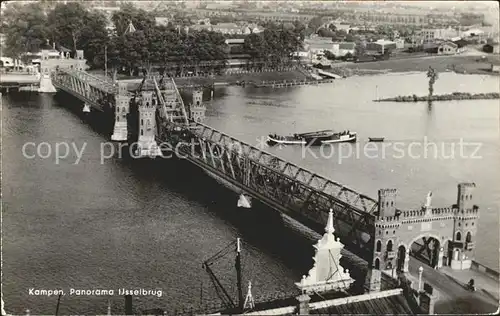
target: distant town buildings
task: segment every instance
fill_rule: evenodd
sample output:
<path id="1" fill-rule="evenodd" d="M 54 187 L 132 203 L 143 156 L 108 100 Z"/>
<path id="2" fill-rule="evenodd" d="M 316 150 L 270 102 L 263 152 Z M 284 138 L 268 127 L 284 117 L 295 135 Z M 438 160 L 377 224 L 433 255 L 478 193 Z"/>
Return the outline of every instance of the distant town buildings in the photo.
<path id="1" fill-rule="evenodd" d="M 247 24 L 239 25 L 235 23 L 220 23 L 215 25 L 205 24 L 196 24 L 189 27 L 192 30 L 200 31 L 203 30 L 218 32 L 227 35 L 246 35 L 254 33 L 259 33 L 264 31 L 264 28 L 261 27 L 254 24 Z"/>
<path id="2" fill-rule="evenodd" d="M 2 47 L 2 52 L 3 50 L 4 46 L 5 47 L 4 45 L 6 41 L 6 35 L 2 33 L 0 33 L 0 47 Z M 1 50 L 0 52 L 1 54 Z"/>

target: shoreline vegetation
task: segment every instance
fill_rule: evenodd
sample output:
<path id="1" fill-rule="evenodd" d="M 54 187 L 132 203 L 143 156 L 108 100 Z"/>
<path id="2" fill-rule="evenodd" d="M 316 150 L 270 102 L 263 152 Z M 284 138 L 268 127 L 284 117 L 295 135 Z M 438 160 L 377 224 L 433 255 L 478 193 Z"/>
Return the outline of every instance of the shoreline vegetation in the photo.
<path id="1" fill-rule="evenodd" d="M 410 102 L 433 101 L 441 101 L 464 100 L 475 100 L 496 99 L 500 99 L 500 93 L 495 92 L 491 93 L 483 93 L 475 94 L 459 92 L 455 92 L 450 94 L 434 95 L 430 98 L 427 96 L 418 96 L 414 95 L 400 96 L 388 98 L 373 100 L 375 102 Z"/>

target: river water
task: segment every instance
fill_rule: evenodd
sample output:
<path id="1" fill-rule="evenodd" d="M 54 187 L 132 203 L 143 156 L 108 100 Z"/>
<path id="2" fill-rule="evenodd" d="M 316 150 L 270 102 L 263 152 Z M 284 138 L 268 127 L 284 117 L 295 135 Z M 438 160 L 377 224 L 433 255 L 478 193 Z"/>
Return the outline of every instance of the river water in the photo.
<path id="1" fill-rule="evenodd" d="M 133 299 L 137 310 L 152 308 L 174 309 L 184 305 L 210 301 L 215 298 L 207 273 L 200 267 L 203 261 L 240 236 L 244 241 L 244 281 L 252 280 L 254 294 L 258 296 L 292 289 L 310 263 L 311 249 L 272 216 L 237 209 L 235 197 L 198 172 L 181 163 L 166 161 L 130 161 L 115 157 L 100 163 L 101 144 L 108 140 L 95 123 L 90 123 L 70 109 L 72 101 L 56 102 L 51 95 L 14 94 L 2 97 L 3 183 L 3 299 L 8 313 L 19 314 L 29 308 L 32 314 L 55 313 L 57 297 L 31 296 L 28 289 L 115 289 L 115 296 L 64 296 L 61 300 L 60 313 L 96 314 L 105 313 L 109 298 L 114 313 L 123 313 L 123 299 L 117 295 L 118 288 L 137 289 L 162 289 L 162 297 L 146 296 Z M 276 90 L 229 87 L 215 91 L 215 100 L 207 104 L 207 124 L 255 145 L 259 145 L 261 137 L 273 132 L 285 134 L 321 129 L 350 130 L 359 133 L 357 146 L 336 146 L 306 150 L 290 147 L 265 149 L 375 198 L 378 188 L 398 188 L 398 208 L 420 208 L 429 190 L 433 192 L 432 206 L 446 207 L 456 202 L 456 187 L 459 182 L 476 182 L 475 203 L 481 207 L 476 255 L 477 260 L 491 267 L 498 267 L 498 236 L 500 152 L 499 143 L 499 100 L 440 102 L 429 107 L 426 103 L 373 103 L 372 99 L 409 94 L 425 95 L 428 89 L 424 73 L 356 77 L 340 80 L 331 85 L 300 87 Z M 496 92 L 499 86 L 499 78 L 443 73 L 435 85 L 435 94 L 457 91 L 470 92 Z M 70 142 L 80 149 L 86 144 L 79 162 L 75 151 L 57 164 L 53 157 L 28 159 L 22 156 L 22 146 L 27 142 L 42 143 Z M 213 266 L 214 272 L 232 295 L 236 293 L 233 253 Z M 388 144 L 399 144 L 404 152 L 389 147 L 383 156 L 380 146 L 367 152 L 365 148 L 367 137 L 385 137 Z M 425 156 L 419 145 L 425 141 L 436 143 Z M 452 143 L 455 147 L 454 159 L 449 159 Z M 465 144 L 463 154 L 457 149 L 460 143 Z"/>

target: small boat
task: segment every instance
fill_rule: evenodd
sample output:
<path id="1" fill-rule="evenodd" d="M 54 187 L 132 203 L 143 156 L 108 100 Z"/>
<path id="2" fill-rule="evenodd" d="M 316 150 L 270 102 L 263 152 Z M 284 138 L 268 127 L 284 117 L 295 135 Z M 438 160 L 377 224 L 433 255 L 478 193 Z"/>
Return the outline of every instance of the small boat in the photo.
<path id="1" fill-rule="evenodd" d="M 369 137 L 369 142 L 383 142 L 385 138 L 383 137 Z"/>
<path id="2" fill-rule="evenodd" d="M 334 131 L 330 130 L 322 130 L 324 131 L 311 132 L 307 133 L 295 134 L 291 136 L 280 136 L 275 134 L 271 135 L 268 135 L 268 143 L 272 145 L 280 144 L 289 145 L 318 145 L 330 143 L 347 142 L 351 142 L 356 141 L 357 136 L 355 132 L 351 132 L 347 131 L 339 133 L 335 133 Z"/>

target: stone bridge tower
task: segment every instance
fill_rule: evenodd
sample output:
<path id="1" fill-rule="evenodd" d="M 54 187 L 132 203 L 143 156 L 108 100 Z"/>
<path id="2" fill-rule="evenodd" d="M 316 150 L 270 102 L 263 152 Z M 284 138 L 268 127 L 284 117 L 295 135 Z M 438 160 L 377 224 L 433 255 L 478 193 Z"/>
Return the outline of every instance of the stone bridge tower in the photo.
<path id="1" fill-rule="evenodd" d="M 190 117 L 192 121 L 197 122 L 201 122 L 203 121 L 205 117 L 206 107 L 203 103 L 203 90 L 196 90 L 193 92 L 192 99 L 193 97 L 192 103 L 190 107 Z"/>
<path id="2" fill-rule="evenodd" d="M 454 207 L 454 225 L 453 238 L 450 244 L 449 250 L 450 265 L 452 269 L 470 269 L 472 262 L 477 230 L 478 219 L 479 215 L 478 210 L 478 206 L 473 204 L 473 193 L 476 186 L 474 183 L 460 183 L 458 186 L 457 203 Z"/>
<path id="3" fill-rule="evenodd" d="M 445 208 L 431 208 L 431 192 L 427 197 L 427 201 L 421 209 L 400 211 L 396 207 L 397 189 L 383 189 L 378 191 L 378 208 L 372 232 L 373 240 L 373 258 L 369 265 L 370 269 L 366 280 L 373 291 L 378 287 L 373 284 L 379 281 L 378 273 L 384 273 L 396 277 L 397 272 L 407 272 L 409 267 L 409 259 L 410 253 L 418 259 L 424 259 L 428 260 L 427 264 L 437 269 L 446 264 L 453 269 L 469 269 L 472 263 L 478 220 L 478 207 L 473 204 L 473 192 L 476 184 L 470 183 L 460 183 L 458 187 L 457 203 L 451 207 Z M 423 240 L 422 245 L 417 242 Z M 427 258 L 421 254 L 426 254 Z"/>
<path id="4" fill-rule="evenodd" d="M 156 131 L 156 104 L 153 99 L 153 93 L 150 91 L 142 91 L 142 97 L 139 106 L 139 133 L 136 157 L 151 157 L 162 156 L 155 139 Z"/>
<path id="5" fill-rule="evenodd" d="M 115 95 L 115 118 L 114 129 L 113 134 L 111 138 L 114 141 L 126 141 L 128 133 L 127 126 L 127 115 L 129 111 L 130 96 L 128 94 L 127 88 L 127 84 L 119 81 L 118 86 L 118 94 Z"/>

